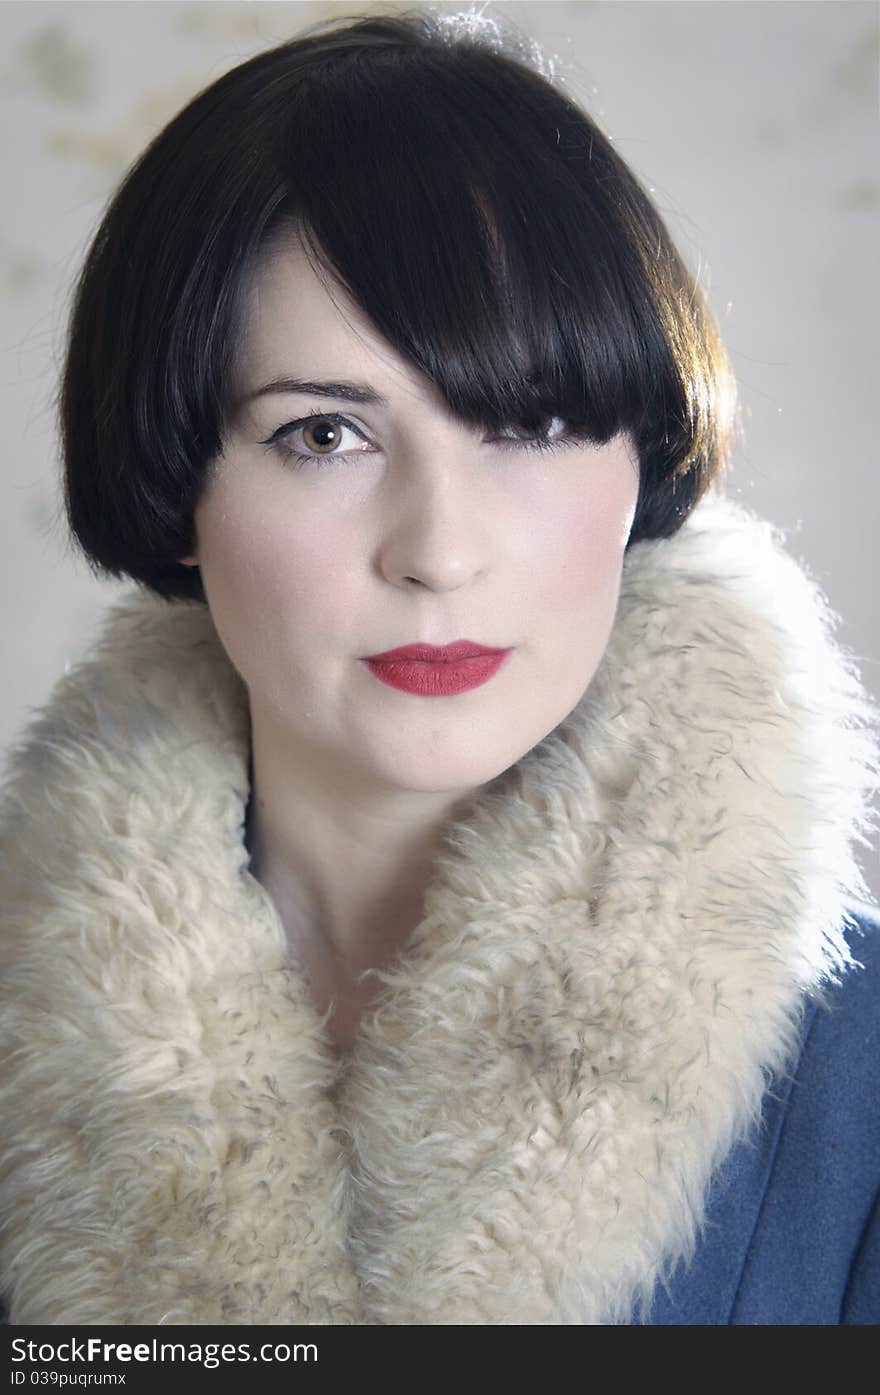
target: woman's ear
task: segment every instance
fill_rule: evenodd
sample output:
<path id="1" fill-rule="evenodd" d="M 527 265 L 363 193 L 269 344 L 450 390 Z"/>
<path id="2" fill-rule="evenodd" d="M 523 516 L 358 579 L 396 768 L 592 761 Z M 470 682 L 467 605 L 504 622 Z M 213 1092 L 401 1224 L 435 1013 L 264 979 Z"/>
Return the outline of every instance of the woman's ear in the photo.
<path id="1" fill-rule="evenodd" d="M 193 555 L 178 559 L 179 563 L 183 564 L 183 565 L 196 567 L 199 565 L 197 557 Z"/>

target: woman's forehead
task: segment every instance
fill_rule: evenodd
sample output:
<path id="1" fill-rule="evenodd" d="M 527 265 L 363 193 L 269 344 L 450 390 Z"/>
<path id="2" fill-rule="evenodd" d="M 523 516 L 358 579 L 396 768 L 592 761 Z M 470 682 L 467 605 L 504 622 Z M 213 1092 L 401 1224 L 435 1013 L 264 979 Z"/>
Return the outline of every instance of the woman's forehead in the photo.
<path id="1" fill-rule="evenodd" d="M 363 389 L 363 402 L 381 409 L 389 407 L 391 398 L 428 400 L 441 409 L 445 405 L 435 384 L 387 342 L 342 284 L 322 268 L 317 268 L 299 243 L 276 248 L 264 258 L 251 287 L 243 326 L 240 382 L 241 398 L 252 398 L 269 388 L 280 393 L 285 382 L 307 381 Z M 355 393 L 342 392 L 338 394 L 357 402 Z"/>

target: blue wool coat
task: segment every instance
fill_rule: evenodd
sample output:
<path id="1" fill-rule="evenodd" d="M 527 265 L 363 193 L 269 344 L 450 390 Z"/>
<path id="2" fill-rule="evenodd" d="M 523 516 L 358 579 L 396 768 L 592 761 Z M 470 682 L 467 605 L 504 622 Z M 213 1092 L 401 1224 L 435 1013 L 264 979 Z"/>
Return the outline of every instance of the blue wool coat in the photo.
<path id="1" fill-rule="evenodd" d="M 787 1078 L 774 1081 L 766 1095 L 759 1132 L 732 1150 L 711 1193 L 704 1235 L 690 1266 L 680 1265 L 667 1291 L 659 1290 L 645 1321 L 654 1325 L 871 1324 L 880 1322 L 880 1093 L 876 1078 L 880 1053 L 880 912 L 865 904 L 852 908 L 847 939 L 858 964 L 827 995 L 827 1006 L 813 1003 L 805 1016 L 798 1064 Z"/>
<path id="2" fill-rule="evenodd" d="M 649 1325 L 856 1325 L 880 1323 L 880 1103 L 875 1064 L 880 1054 L 880 912 L 862 904 L 851 911 L 848 941 L 858 964 L 827 996 L 827 1005 L 812 1004 L 805 1017 L 798 1065 L 786 1079 L 775 1081 L 767 1093 L 759 1132 L 731 1152 L 711 1195 L 703 1238 L 689 1267 L 681 1265 L 667 1289 L 659 1291 L 649 1312 L 640 1319 Z"/>
<path id="3" fill-rule="evenodd" d="M 858 1325 L 880 1323 L 880 1094 L 876 1081 L 876 1062 L 880 1054 L 880 911 L 862 904 L 851 911 L 848 941 L 858 964 L 827 996 L 827 1005 L 812 1004 L 805 1017 L 798 1065 L 786 1079 L 775 1081 L 767 1093 L 758 1133 L 732 1150 L 710 1196 L 704 1236 L 689 1267 L 681 1265 L 667 1289 L 659 1291 L 649 1312 L 640 1319 L 649 1325 Z"/>

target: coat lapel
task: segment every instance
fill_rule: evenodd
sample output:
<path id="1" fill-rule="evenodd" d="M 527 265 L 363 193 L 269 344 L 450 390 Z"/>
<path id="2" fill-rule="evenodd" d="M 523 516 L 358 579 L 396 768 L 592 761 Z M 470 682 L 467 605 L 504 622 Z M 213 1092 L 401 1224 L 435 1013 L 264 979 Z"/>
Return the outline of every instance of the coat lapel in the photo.
<path id="1" fill-rule="evenodd" d="M 334 1061 L 303 985 L 287 960 L 283 930 L 269 897 L 250 874 L 243 836 L 249 741 L 246 695 L 202 607 L 134 596 L 115 609 L 92 656 L 68 674 L 12 754 L 2 821 L 4 1117 L 15 1121 L 0 1161 L 0 1206 L 12 1219 L 1 1249 L 16 1322 L 620 1323 L 694 1242 L 714 1169 L 757 1116 L 768 1077 L 790 1059 L 805 997 L 847 966 L 841 907 L 867 891 L 853 857 L 877 780 L 872 708 L 834 642 L 824 601 L 767 526 L 727 500 L 708 497 L 674 538 L 638 545 L 627 555 L 616 625 L 600 670 L 580 705 L 555 732 L 460 811 L 437 858 L 422 921 L 384 985 L 345 1067 Z"/>

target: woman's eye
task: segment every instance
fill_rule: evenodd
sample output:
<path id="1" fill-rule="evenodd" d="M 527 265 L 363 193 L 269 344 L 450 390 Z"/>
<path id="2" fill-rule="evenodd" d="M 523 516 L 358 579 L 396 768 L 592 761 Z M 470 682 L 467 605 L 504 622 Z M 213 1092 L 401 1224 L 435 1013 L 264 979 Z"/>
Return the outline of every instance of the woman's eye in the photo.
<path id="1" fill-rule="evenodd" d="M 284 424 L 260 444 L 278 450 L 284 458 L 301 463 L 318 462 L 374 449 L 364 433 L 341 413 L 312 412 L 307 416 Z M 494 445 L 529 451 L 548 451 L 564 447 L 574 438 L 567 422 L 559 417 L 551 417 L 543 426 L 538 423 L 519 424 L 507 432 L 494 437 Z"/>
<path id="2" fill-rule="evenodd" d="M 502 434 L 495 439 L 505 444 L 512 444 L 526 449 L 549 450 L 568 443 L 572 434 L 566 421 L 559 417 L 552 417 L 544 429 L 538 428 L 534 430 L 527 427 L 516 428 L 512 433 Z"/>
<path id="3" fill-rule="evenodd" d="M 281 426 L 269 438 L 259 444 L 279 447 L 283 455 L 302 460 L 319 460 L 323 457 L 334 456 L 372 449 L 363 433 L 345 417 L 337 413 L 313 413 L 306 417 L 297 419 Z"/>

